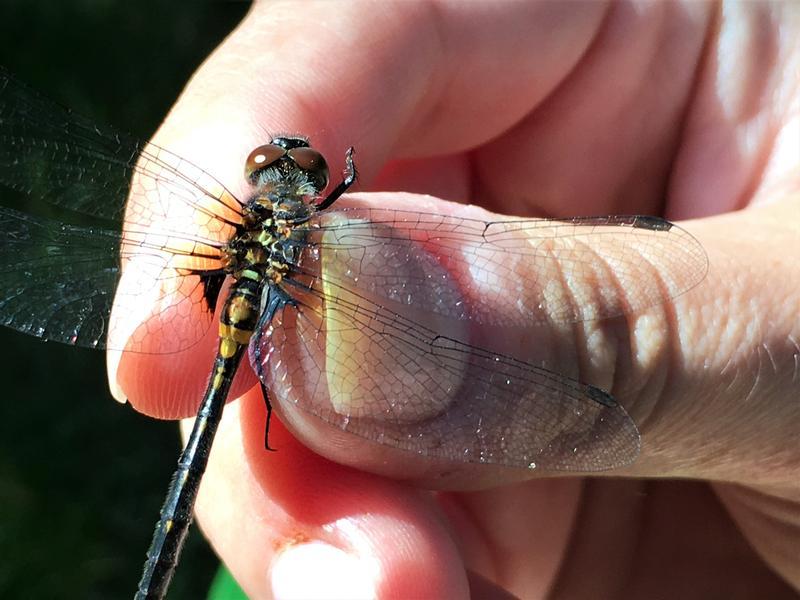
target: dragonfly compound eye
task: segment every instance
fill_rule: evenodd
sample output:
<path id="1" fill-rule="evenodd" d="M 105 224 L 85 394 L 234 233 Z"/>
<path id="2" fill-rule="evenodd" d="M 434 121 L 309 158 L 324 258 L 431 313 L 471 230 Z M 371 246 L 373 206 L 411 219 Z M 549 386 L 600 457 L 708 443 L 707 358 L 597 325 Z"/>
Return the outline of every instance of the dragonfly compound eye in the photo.
<path id="1" fill-rule="evenodd" d="M 288 150 L 288 155 L 295 163 L 300 168 L 310 174 L 314 181 L 316 189 L 321 191 L 327 186 L 329 179 L 329 170 L 326 161 L 320 152 L 309 147 L 299 147 Z"/>
<path id="2" fill-rule="evenodd" d="M 250 153 L 245 164 L 245 176 L 248 181 L 254 184 L 258 174 L 262 170 L 272 165 L 286 155 L 287 149 L 275 144 L 267 144 L 258 147 Z"/>

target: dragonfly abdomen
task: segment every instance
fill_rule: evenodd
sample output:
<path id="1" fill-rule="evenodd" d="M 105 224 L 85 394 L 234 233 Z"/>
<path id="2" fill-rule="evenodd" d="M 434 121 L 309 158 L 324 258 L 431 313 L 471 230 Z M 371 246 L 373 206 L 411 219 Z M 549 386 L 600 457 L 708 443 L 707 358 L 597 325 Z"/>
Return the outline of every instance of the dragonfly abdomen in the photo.
<path id="1" fill-rule="evenodd" d="M 219 331 L 220 343 L 220 354 L 224 357 L 230 357 L 235 353 L 236 347 L 245 345 L 249 342 L 258 321 L 260 308 L 260 297 L 264 282 L 255 279 L 243 278 L 234 283 L 224 305 L 220 321 Z"/>

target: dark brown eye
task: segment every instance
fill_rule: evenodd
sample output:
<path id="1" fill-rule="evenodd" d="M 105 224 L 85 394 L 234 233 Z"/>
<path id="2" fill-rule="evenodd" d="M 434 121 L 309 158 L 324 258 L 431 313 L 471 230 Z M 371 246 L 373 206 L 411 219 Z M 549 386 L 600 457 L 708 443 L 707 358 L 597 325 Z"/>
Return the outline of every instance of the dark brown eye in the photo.
<path id="1" fill-rule="evenodd" d="M 318 189 L 321 190 L 327 186 L 329 178 L 329 172 L 327 164 L 321 153 L 309 147 L 299 147 L 288 150 L 288 154 L 297 166 L 314 176 Z"/>
<path id="2" fill-rule="evenodd" d="M 278 145 L 272 144 L 267 144 L 259 147 L 252 151 L 248 157 L 245 164 L 245 177 L 252 182 L 257 172 L 262 169 L 274 163 L 286 154 L 286 150 Z"/>

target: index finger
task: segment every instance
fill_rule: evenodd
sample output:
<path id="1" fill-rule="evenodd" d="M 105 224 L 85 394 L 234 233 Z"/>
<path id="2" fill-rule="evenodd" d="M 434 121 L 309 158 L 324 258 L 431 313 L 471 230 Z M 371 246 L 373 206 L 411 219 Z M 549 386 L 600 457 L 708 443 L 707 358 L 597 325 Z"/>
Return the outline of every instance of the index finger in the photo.
<path id="1" fill-rule="evenodd" d="M 451 153 L 492 137 L 524 113 L 550 90 L 579 55 L 604 11 L 600 9 L 563 11 L 552 5 L 508 4 L 500 11 L 475 3 L 433 4 L 400 3 L 374 7 L 369 19 L 360 18 L 360 9 L 349 4 L 323 3 L 258 3 L 229 41 L 205 62 L 152 141 L 207 171 L 241 199 L 249 192 L 241 172 L 246 155 L 277 132 L 299 132 L 309 136 L 327 158 L 334 174 L 343 167 L 344 149 L 351 145 L 357 147 L 361 188 L 366 187 L 389 159 Z M 201 391 L 202 372 L 215 334 L 211 330 L 206 340 L 177 356 L 168 371 L 162 362 L 133 356 L 121 373 L 111 362 L 110 380 L 118 384 L 116 396 L 126 396 L 139 410 L 162 417 L 189 416 Z M 538 76 L 523 80 L 531 89 L 520 89 L 520 81 L 477 59 L 489 45 L 497 58 L 512 54 L 529 62 L 515 67 L 537 71 Z M 464 189 L 471 174 L 462 166 L 436 170 L 435 178 L 447 181 L 437 188 Z M 569 29 L 573 45 L 551 31 L 550 23 L 565 18 L 575 25 Z M 527 46 L 522 50 L 509 34 L 534 24 L 542 35 L 517 36 Z M 459 112 L 436 118 L 442 105 L 457 106 Z M 165 378 L 171 380 L 168 386 L 148 385 Z M 479 52 L 475 43 L 478 39 L 485 43 Z M 474 81 L 485 82 L 475 89 Z"/>

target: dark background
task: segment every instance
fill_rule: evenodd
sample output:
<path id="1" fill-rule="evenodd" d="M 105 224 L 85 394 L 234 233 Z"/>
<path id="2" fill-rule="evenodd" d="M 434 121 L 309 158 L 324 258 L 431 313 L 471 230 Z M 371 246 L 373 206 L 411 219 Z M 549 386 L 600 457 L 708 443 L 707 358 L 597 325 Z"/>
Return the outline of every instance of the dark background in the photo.
<path id="1" fill-rule="evenodd" d="M 158 511 L 181 447 L 175 423 L 151 420 L 112 400 L 107 387 L 103 353 L 53 344 L 0 328 L 0 554 L 0 598 L 130 598 L 134 593 Z M 192 72 L 243 16 L 249 6 L 243 2 L 86 0 L 3 0 L 0 10 L 0 63 L 48 96 L 93 119 L 145 139 L 155 130 Z M 218 563 L 197 529 L 193 527 L 171 590 L 170 599 L 205 597 Z M 11 193 L 0 187 L 0 202 Z"/>

